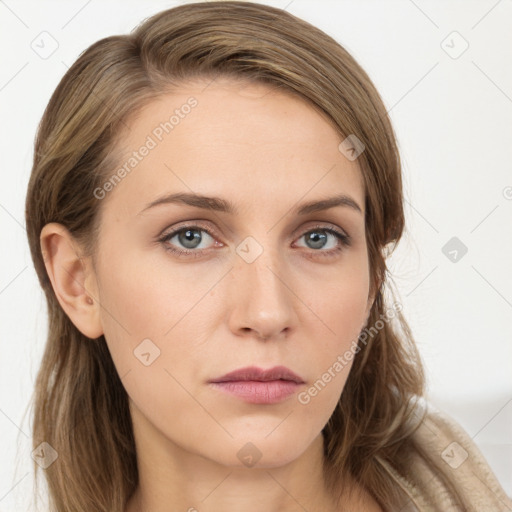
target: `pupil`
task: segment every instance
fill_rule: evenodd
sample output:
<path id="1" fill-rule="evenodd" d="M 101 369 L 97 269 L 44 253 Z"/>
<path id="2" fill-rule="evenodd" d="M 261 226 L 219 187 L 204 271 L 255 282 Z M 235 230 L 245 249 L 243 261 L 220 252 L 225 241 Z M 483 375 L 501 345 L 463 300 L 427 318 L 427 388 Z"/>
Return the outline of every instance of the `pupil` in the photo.
<path id="1" fill-rule="evenodd" d="M 313 241 L 313 244 L 315 248 L 322 247 L 325 240 L 322 240 L 327 236 L 324 234 L 320 234 L 319 236 L 318 232 L 312 232 L 314 233 L 310 233 L 309 238 L 312 243 Z"/>
<path id="2" fill-rule="evenodd" d="M 201 237 L 197 230 L 190 230 L 190 229 L 183 232 L 185 241 L 184 245 L 187 247 L 187 243 L 188 243 L 192 242 L 192 246 L 188 248 L 195 248 L 199 244 L 201 240 Z M 194 238 L 196 242 L 194 245 Z M 183 244 L 183 240 L 181 240 L 182 242 Z"/>

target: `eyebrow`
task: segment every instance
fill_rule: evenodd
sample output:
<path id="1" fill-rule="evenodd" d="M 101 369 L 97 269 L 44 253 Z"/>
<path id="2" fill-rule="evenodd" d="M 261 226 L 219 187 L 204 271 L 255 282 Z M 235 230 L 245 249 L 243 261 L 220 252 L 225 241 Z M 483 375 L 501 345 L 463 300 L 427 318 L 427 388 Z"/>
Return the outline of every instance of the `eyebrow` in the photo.
<path id="1" fill-rule="evenodd" d="M 234 204 L 222 198 L 202 195 L 193 193 L 175 193 L 160 197 L 146 205 L 137 215 L 137 216 L 150 209 L 163 204 L 183 204 L 207 210 L 232 214 L 237 214 L 238 210 Z M 293 210 L 297 215 L 304 215 L 329 209 L 335 207 L 347 207 L 362 214 L 362 209 L 352 197 L 344 194 L 335 196 L 324 199 L 307 202 L 300 205 Z"/>

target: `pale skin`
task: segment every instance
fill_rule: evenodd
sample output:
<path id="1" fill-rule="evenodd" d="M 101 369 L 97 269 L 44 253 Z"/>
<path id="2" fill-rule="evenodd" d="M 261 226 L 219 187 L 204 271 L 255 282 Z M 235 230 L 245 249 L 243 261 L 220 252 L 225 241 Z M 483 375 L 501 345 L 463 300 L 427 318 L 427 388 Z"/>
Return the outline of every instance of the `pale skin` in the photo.
<path id="1" fill-rule="evenodd" d="M 46 224 L 40 236 L 47 270 L 60 305 L 77 328 L 89 338 L 104 336 L 129 398 L 137 450 L 140 481 L 124 512 L 167 512 L 171 510 L 217 512 L 235 510 L 272 512 L 356 510 L 381 511 L 366 489 L 351 481 L 356 494 L 336 504 L 325 488 L 321 468 L 323 453 L 322 431 L 341 395 L 353 362 L 349 362 L 307 405 L 299 402 L 297 393 L 276 404 L 251 404 L 210 387 L 208 380 L 245 366 L 286 366 L 305 379 L 300 391 L 306 392 L 357 339 L 372 306 L 364 214 L 364 187 L 357 161 L 349 161 L 337 148 L 343 139 L 316 109 L 293 96 L 258 85 L 218 79 L 206 88 L 206 82 L 193 82 L 152 102 L 129 125 L 131 130 L 124 137 L 120 167 L 162 121 L 193 96 L 198 103 L 104 198 L 96 265 L 88 258 L 80 258 L 80 247 L 64 227 L 56 223 Z M 163 204 L 141 212 L 149 203 L 164 195 L 179 192 L 218 196 L 236 205 L 236 215 L 183 204 Z M 361 211 L 343 205 L 299 216 L 294 210 L 303 203 L 329 198 L 340 193 L 352 197 Z M 145 365 L 133 353 L 145 338 L 161 351 L 151 364 Z M 236 250 L 248 236 L 257 241 L 262 253 L 250 264 Z M 256 446 L 262 456 L 252 468 L 245 465 L 237 455 L 248 442 Z M 157 241 L 174 228 L 189 228 L 202 240 L 195 246 L 183 235 Z M 351 237 L 351 246 L 346 246 L 325 228 L 333 228 Z M 179 256 L 164 249 L 168 246 L 195 254 Z M 304 236 L 313 231 L 317 239 Z"/>

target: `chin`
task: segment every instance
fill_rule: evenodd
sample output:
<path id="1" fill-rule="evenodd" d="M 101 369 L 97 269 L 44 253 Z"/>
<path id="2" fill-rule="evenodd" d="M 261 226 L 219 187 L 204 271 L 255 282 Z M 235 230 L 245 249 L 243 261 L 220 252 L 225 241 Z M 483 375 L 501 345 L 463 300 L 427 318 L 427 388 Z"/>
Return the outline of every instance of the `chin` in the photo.
<path id="1" fill-rule="evenodd" d="M 255 434 L 251 435 L 246 431 L 237 436 L 232 440 L 222 446 L 217 445 L 219 449 L 209 457 L 218 463 L 227 466 L 238 468 L 248 467 L 246 468 L 270 469 L 284 466 L 292 462 L 301 456 L 311 443 L 308 439 L 287 435 L 278 435 L 276 431 L 269 434 L 273 429 L 271 429 L 266 431 L 265 435 Z"/>

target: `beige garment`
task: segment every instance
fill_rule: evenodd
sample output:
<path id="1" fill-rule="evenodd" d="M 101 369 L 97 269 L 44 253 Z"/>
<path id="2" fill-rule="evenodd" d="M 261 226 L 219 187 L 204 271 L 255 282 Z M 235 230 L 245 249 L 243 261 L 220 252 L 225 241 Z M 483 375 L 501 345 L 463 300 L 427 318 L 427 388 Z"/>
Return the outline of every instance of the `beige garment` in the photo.
<path id="1" fill-rule="evenodd" d="M 447 464 L 448 473 L 455 486 L 468 500 L 471 505 L 463 512 L 512 512 L 512 500 L 505 492 L 477 446 L 462 427 L 452 418 L 429 403 L 423 401 L 420 407 L 427 407 L 428 413 L 424 421 L 414 435 L 433 456 L 437 456 Z M 414 455 L 410 473 L 407 478 L 401 477 L 393 468 L 385 464 L 395 480 L 408 496 L 401 507 L 395 512 L 448 512 L 463 511 L 459 506 L 455 505 L 450 492 L 432 469 L 428 467 L 419 453 Z"/>

